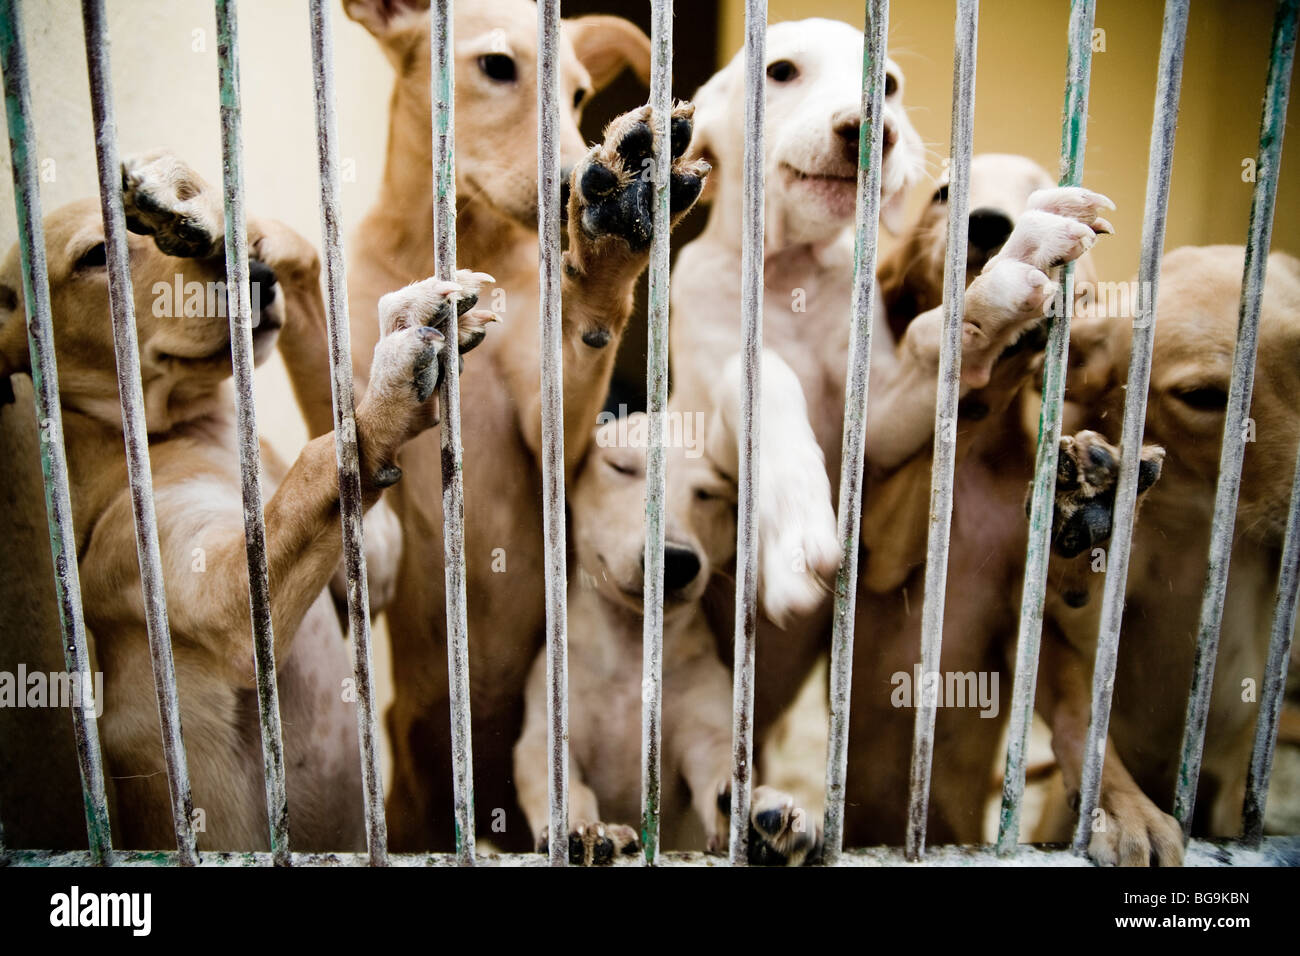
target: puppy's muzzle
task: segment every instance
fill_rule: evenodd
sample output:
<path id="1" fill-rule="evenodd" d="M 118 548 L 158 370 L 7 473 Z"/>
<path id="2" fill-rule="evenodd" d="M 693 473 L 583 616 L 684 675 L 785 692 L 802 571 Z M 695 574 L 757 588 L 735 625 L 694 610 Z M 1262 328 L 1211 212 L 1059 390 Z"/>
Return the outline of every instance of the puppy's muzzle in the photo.
<path id="1" fill-rule="evenodd" d="M 858 162 L 861 127 L 860 119 L 855 118 L 836 123 L 833 130 L 841 145 L 842 154 L 846 160 L 856 166 Z M 887 157 L 898 140 L 898 130 L 896 124 L 886 116 L 882 133 L 882 158 Z"/>
<path id="2" fill-rule="evenodd" d="M 664 549 L 664 590 L 669 595 L 678 594 L 688 588 L 697 579 L 702 567 L 699 556 L 692 547 L 666 541 Z M 642 567 L 644 573 L 644 556 L 642 556 Z"/>

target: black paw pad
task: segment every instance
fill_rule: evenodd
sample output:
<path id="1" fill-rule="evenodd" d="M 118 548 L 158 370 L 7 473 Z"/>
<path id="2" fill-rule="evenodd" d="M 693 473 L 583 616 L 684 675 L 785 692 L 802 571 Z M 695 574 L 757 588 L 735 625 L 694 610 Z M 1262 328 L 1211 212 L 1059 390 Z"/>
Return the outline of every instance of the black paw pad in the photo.
<path id="1" fill-rule="evenodd" d="M 617 174 L 605 166 L 593 162 L 588 165 L 581 178 L 580 183 L 582 195 L 590 200 L 608 196 L 617 189 L 619 182 Z"/>
<path id="2" fill-rule="evenodd" d="M 1114 503 L 1114 493 L 1112 489 L 1083 504 L 1061 524 L 1053 542 L 1053 547 L 1057 554 L 1066 558 L 1072 558 L 1108 540 L 1111 534 Z"/>
<path id="3" fill-rule="evenodd" d="M 373 481 L 378 488 L 385 488 L 390 487 L 398 482 L 402 476 L 402 472 L 400 468 L 392 464 L 388 464 L 382 466 L 376 470 Z"/>
<path id="4" fill-rule="evenodd" d="M 698 199 L 703 187 L 703 181 L 698 175 L 673 173 L 670 176 L 670 213 L 676 214 L 688 208 Z"/>
<path id="5" fill-rule="evenodd" d="M 681 157 L 686 151 L 689 146 L 692 136 L 692 121 L 686 116 L 677 116 L 672 118 L 671 123 L 670 142 L 671 154 L 674 159 Z"/>
<path id="6" fill-rule="evenodd" d="M 653 132 L 647 122 L 639 121 L 631 126 L 617 147 L 617 151 L 627 167 L 634 172 L 642 169 L 646 160 L 651 158 L 653 151 Z"/>
<path id="7" fill-rule="evenodd" d="M 595 865 L 607 865 L 613 861 L 615 854 L 613 841 L 607 837 L 601 837 L 594 842 L 592 848 L 592 863 Z"/>
<path id="8" fill-rule="evenodd" d="M 1137 492 L 1141 494 L 1151 488 L 1159 478 L 1162 470 L 1162 461 L 1156 460 L 1142 459 L 1139 465 Z"/>

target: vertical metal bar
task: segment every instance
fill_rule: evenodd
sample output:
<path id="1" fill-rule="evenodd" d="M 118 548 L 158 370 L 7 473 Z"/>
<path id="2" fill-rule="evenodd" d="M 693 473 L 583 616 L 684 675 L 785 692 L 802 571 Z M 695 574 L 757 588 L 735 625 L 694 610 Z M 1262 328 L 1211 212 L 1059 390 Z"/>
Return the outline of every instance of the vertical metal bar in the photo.
<path id="1" fill-rule="evenodd" d="M 883 124 L 877 121 L 882 114 L 889 13 L 889 0 L 868 0 L 865 13 L 862 77 L 862 122 L 859 135 L 855 240 L 855 258 L 850 355 L 847 376 L 838 513 L 838 532 L 842 544 L 841 565 L 836 576 L 830 673 L 830 718 L 827 763 L 823 861 L 834 866 L 842 855 L 859 540 L 861 518 L 870 356 L 876 296 L 874 285 L 877 255 Z"/>
<path id="2" fill-rule="evenodd" d="M 15 0 L 0 0 L 0 49 L 20 251 L 26 321 L 37 418 L 42 436 L 42 474 L 65 665 L 70 675 L 90 676 L 61 413 L 44 234 L 37 175 L 37 161 L 24 36 Z M 111 863 L 112 841 L 96 715 L 84 692 L 81 705 L 71 708 L 91 858 L 97 864 Z"/>
<path id="3" fill-rule="evenodd" d="M 1029 519 L 1027 558 L 1023 578 L 1011 720 L 997 848 L 1001 855 L 1013 851 L 1018 840 L 1021 797 L 1023 793 L 1026 749 L 1033 707 L 1050 548 L 1057 459 L 1074 294 L 1074 262 L 1064 266 L 1056 308 L 1049 320 L 1037 449 Z M 1095 0 L 1073 0 L 1068 30 L 1067 73 L 1063 124 L 1060 186 L 1080 184 L 1085 146 Z"/>
<path id="4" fill-rule="evenodd" d="M 659 852 L 662 677 L 664 534 L 663 511 L 666 484 L 664 442 L 664 416 L 667 403 L 667 368 L 669 289 L 669 181 L 671 162 L 670 137 L 672 38 L 673 0 L 652 0 L 652 74 L 650 100 L 654 141 L 654 184 L 653 233 L 649 270 L 647 397 L 650 430 L 646 484 L 646 532 L 644 556 L 642 727 L 642 839 L 646 863 L 653 865 Z"/>
<path id="5" fill-rule="evenodd" d="M 733 681 L 733 763 L 730 814 L 729 855 L 731 866 L 748 864 L 748 834 L 752 787 L 754 685 L 757 585 L 756 499 L 759 477 L 756 435 L 760 417 L 763 286 L 765 89 L 766 0 L 747 0 L 745 14 L 745 100 L 744 109 L 745 153 L 743 165 L 742 287 L 741 302 L 743 322 L 741 432 L 738 438 L 738 505 Z"/>
<path id="6" fill-rule="evenodd" d="M 456 853 L 461 866 L 475 864 L 474 813 L 464 543 L 464 502 L 458 350 L 454 347 L 443 350 L 444 366 L 440 396 L 446 611 Z M 453 281 L 456 269 L 456 203 L 454 137 L 454 69 L 453 0 L 436 0 L 430 5 L 434 199 L 433 228 L 437 277 Z M 448 321 L 447 341 L 458 343 L 458 319 L 454 308 Z"/>
<path id="7" fill-rule="evenodd" d="M 217 29 L 226 242 L 227 293 L 236 412 L 255 667 L 271 849 L 276 866 L 290 865 L 288 809 L 268 574 L 263 505 L 260 484 L 260 457 L 253 392 L 253 359 L 246 222 L 244 204 L 240 91 L 236 0 L 215 0 Z"/>
<path id="8" fill-rule="evenodd" d="M 560 167 L 557 125 L 560 107 L 558 79 L 560 0 L 540 0 L 538 7 L 538 196 L 542 423 L 543 524 L 544 528 L 548 707 L 548 797 L 550 813 L 548 849 L 551 866 L 568 865 L 568 749 L 567 596 L 563 409 L 561 281 L 560 264 Z"/>
<path id="9" fill-rule="evenodd" d="M 1085 747 L 1079 798 L 1079 814 L 1073 841 L 1075 853 L 1086 854 L 1091 838 L 1094 812 L 1099 799 L 1114 680 L 1122 624 L 1136 502 L 1138 474 L 1150 376 L 1158 283 L 1164 241 L 1189 7 L 1189 0 L 1167 0 L 1163 22 L 1143 223 L 1137 306 L 1133 322 L 1120 453 L 1120 468 L 1093 671 L 1091 718 Z M 1015 830 L 1005 836 L 1015 842 Z M 1000 832 L 999 850 L 1004 849 Z"/>
<path id="10" fill-rule="evenodd" d="M 1263 839 L 1264 814 L 1284 695 L 1297 609 L 1297 595 L 1300 588 L 1300 451 L 1294 474 L 1288 523 L 1283 551 L 1268 655 L 1251 760 L 1248 771 L 1243 817 L 1244 840 L 1257 848 Z"/>
<path id="11" fill-rule="evenodd" d="M 1190 835 L 1225 599 L 1245 445 L 1244 430 L 1253 387 L 1259 318 L 1271 235 L 1292 68 L 1294 63 L 1300 0 L 1279 0 L 1276 14 L 1261 124 L 1260 145 L 1246 248 L 1238 330 L 1222 443 L 1207 575 L 1200 616 L 1193 676 L 1189 696 L 1173 810 L 1186 837 Z"/>
<path id="12" fill-rule="evenodd" d="M 325 256 L 333 420 L 339 478 L 339 494 L 349 625 L 352 640 L 368 851 L 371 865 L 387 864 L 387 835 L 382 777 L 379 762 L 367 569 L 364 548 L 363 508 L 356 431 L 346 274 L 340 234 L 338 140 L 330 4 L 325 0 L 310 0 L 311 36 L 317 149 L 319 169 L 322 241 Z"/>
<path id="13" fill-rule="evenodd" d="M 955 460 L 955 429 L 960 386 L 960 366 L 968 237 L 969 171 L 972 147 L 977 39 L 978 0 L 958 0 L 956 15 L 948 230 L 944 282 L 944 314 L 938 377 L 929 523 L 922 621 L 922 674 L 936 673 L 940 663 Z M 917 702 L 910 777 L 910 789 L 905 852 L 907 860 L 918 861 L 924 850 L 937 702 L 923 694 Z"/>
<path id="14" fill-rule="evenodd" d="M 122 201 L 122 176 L 117 144 L 107 24 L 103 0 L 82 0 L 82 14 L 95 135 L 102 216 L 107 254 L 107 266 L 126 460 L 144 608 L 179 863 L 194 866 L 198 861 L 190 780 L 184 746 L 154 504 L 146 417 L 144 410 L 129 254 Z"/>

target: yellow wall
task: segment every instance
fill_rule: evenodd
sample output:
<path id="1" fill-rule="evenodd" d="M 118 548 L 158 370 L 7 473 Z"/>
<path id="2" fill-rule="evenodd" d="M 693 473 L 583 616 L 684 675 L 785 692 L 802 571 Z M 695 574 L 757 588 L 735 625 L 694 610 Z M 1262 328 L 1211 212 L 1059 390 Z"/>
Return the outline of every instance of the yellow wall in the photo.
<path id="1" fill-rule="evenodd" d="M 1274 4 L 1260 0 L 1195 0 L 1189 26 L 1167 233 L 1167 249 L 1190 244 L 1245 243 L 1252 185 L 1242 180 L 1242 159 L 1257 155 L 1260 116 Z M 1095 253 L 1103 279 L 1124 280 L 1137 269 L 1163 4 L 1154 0 L 1102 0 L 1095 25 L 1105 31 L 1105 51 L 1094 54 L 1084 183 L 1110 196 L 1117 204 L 1115 236 L 1099 244 Z M 974 150 L 1028 154 L 1054 173 L 1058 165 L 1068 11 L 1066 0 L 988 0 L 980 11 Z M 898 0 L 891 4 L 889 52 L 906 74 L 905 100 L 914 123 L 930 147 L 932 174 L 949 151 L 954 0 Z M 1278 195 L 1273 247 L 1300 255 L 1300 145 L 1293 122 L 1298 113 L 1293 103 Z M 820 16 L 846 20 L 861 28 L 864 5 L 860 0 L 769 0 L 769 22 Z M 720 59 L 723 63 L 743 45 L 743 0 L 723 0 Z M 923 202 L 929 190 L 918 189 L 912 205 Z"/>

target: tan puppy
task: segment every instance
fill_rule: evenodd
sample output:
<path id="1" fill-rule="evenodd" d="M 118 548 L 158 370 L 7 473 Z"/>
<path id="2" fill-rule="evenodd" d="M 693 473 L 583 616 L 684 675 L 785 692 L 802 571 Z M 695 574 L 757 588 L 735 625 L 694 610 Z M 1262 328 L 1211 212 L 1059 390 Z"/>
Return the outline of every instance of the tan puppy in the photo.
<path id="1" fill-rule="evenodd" d="M 516 806 L 510 779 L 510 753 L 521 727 L 523 687 L 538 646 L 543 622 L 538 315 L 538 241 L 536 231 L 536 6 L 527 0 L 486 0 L 458 5 L 455 24 L 458 258 L 491 264 L 506 328 L 485 345 L 481 373 L 463 382 L 466 557 L 476 804 L 482 829 L 500 848 L 530 848 L 533 835 Z M 648 261 L 649 184 L 640 176 L 649 157 L 648 110 L 635 111 L 609 125 L 603 145 L 587 151 L 576 124 L 583 101 L 628 65 L 647 78 L 650 46 L 638 29 L 615 17 L 587 17 L 565 22 L 561 31 L 559 144 L 562 164 L 574 164 L 563 285 L 564 451 L 570 476 L 583 456 L 609 385 L 616 348 L 628 319 L 636 279 Z M 387 718 L 395 765 L 389 803 L 390 840 L 394 850 L 447 849 L 453 841 L 441 507 L 437 495 L 442 457 L 435 434 L 411 443 L 400 457 L 409 490 L 395 497 L 407 539 L 390 617 L 396 698 Z M 387 162 L 378 202 L 360 228 L 350 268 L 354 352 L 359 373 L 365 375 L 379 296 L 388 289 L 433 270 L 429 198 L 432 194 L 427 0 L 347 0 L 346 11 L 375 34 L 396 68 Z M 675 218 L 698 196 L 705 165 L 676 161 L 672 174 Z M 673 153 L 679 156 L 690 140 L 689 107 L 674 112 Z"/>
<path id="2" fill-rule="evenodd" d="M 1094 835 L 1091 854 L 1102 862 L 1176 864 L 1182 860 L 1182 837 L 1168 811 L 1172 806 L 1205 573 L 1223 429 L 1247 443 L 1226 603 L 1192 832 L 1221 838 L 1239 834 L 1246 773 L 1257 714 L 1300 423 L 1294 406 L 1300 378 L 1295 356 L 1300 336 L 1300 261 L 1279 251 L 1270 255 L 1261 314 L 1254 390 L 1247 422 L 1224 422 L 1237 324 L 1244 251 L 1238 246 L 1177 249 L 1164 257 L 1161 273 L 1145 439 L 1167 447 L 1162 479 L 1150 492 L 1135 530 L 1101 799 L 1107 832 Z M 1039 706 L 1050 722 L 1067 792 L 1076 793 L 1090 706 L 1090 688 L 1103 574 L 1076 576 L 1073 585 L 1057 586 L 1047 608 L 1059 639 L 1045 642 Z M 1121 419 L 1131 323 L 1111 320 L 1103 337 L 1094 322 L 1081 322 L 1079 332 L 1095 355 L 1070 382 L 1070 393 L 1090 409 L 1094 426 L 1116 433 Z M 1072 822 L 1067 811 L 1041 834 L 1048 839 L 1067 834 Z"/>
<path id="3" fill-rule="evenodd" d="M 640 813 L 645 443 L 620 441 L 620 435 L 645 434 L 643 413 L 601 427 L 570 498 L 576 570 L 570 578 L 568 604 L 570 802 L 568 843 L 571 864 L 609 863 L 619 854 L 635 854 L 639 847 L 636 828 L 602 821 L 637 821 Z M 704 457 L 676 447 L 669 452 L 665 539 L 665 594 L 663 664 L 662 829 L 664 848 L 725 851 L 728 841 L 732 748 L 732 678 L 720 659 L 700 602 L 711 576 L 723 570 L 735 554 L 735 486 Z M 751 863 L 799 863 L 816 856 L 820 841 L 819 826 L 790 796 L 768 787 L 757 787 L 753 796 L 749 847 Z M 515 776 L 520 802 L 542 847 L 548 838 L 546 659 L 543 651 L 534 664 L 528 683 L 524 731 L 515 749 Z"/>
<path id="4" fill-rule="evenodd" d="M 175 158 L 161 152 L 123 165 L 127 225 L 138 234 L 129 240 L 156 513 L 183 729 L 196 808 L 204 810 L 200 849 L 227 850 L 267 849 L 268 832 L 258 731 L 245 550 L 224 291 L 224 227 L 220 195 Z M 112 788 L 115 844 L 128 849 L 165 849 L 174 844 L 128 490 L 109 308 L 104 236 L 97 201 L 63 206 L 45 224 L 62 411 L 86 622 L 106 682 L 100 732 Z M 289 470 L 265 456 L 266 540 L 293 842 L 302 850 L 361 849 L 363 842 L 360 771 L 354 707 L 342 693 L 353 669 L 326 587 L 341 555 L 334 435 L 313 438 Z M 375 349 L 370 388 L 355 411 L 364 494 L 368 506 L 397 476 L 392 463 L 402 443 L 436 422 L 435 388 L 442 335 L 433 325 L 454 295 L 474 290 L 483 277 L 464 272 L 460 284 L 427 281 L 391 294 L 381 303 L 382 337 Z M 282 337 L 299 395 L 328 396 L 328 373 L 317 361 L 324 353 L 318 259 L 307 242 L 277 223 L 253 221 L 249 228 L 254 360 L 263 361 Z M 0 269 L 0 370 L 4 377 L 29 370 L 17 249 Z M 481 331 L 490 314 L 478 310 L 463 317 L 461 332 Z"/>

